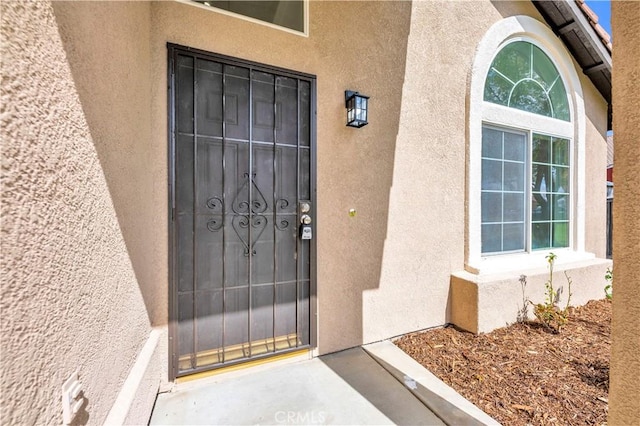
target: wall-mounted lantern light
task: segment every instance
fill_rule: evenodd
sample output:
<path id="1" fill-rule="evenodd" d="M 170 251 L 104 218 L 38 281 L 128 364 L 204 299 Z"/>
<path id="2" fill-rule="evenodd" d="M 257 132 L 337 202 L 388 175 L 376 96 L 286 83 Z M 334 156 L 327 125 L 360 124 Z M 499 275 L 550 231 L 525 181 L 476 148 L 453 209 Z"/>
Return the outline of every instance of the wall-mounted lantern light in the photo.
<path id="1" fill-rule="evenodd" d="M 368 124 L 367 118 L 368 110 L 368 101 L 369 97 L 365 96 L 353 91 L 345 91 L 345 103 L 347 111 L 347 126 L 358 128 L 362 127 Z"/>

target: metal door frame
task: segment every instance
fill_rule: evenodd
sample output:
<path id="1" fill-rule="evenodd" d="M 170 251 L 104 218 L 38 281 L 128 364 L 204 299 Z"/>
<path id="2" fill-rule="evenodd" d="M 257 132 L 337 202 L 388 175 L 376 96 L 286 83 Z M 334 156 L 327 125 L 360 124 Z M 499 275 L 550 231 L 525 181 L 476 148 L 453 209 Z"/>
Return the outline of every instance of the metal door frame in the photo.
<path id="1" fill-rule="evenodd" d="M 175 96 L 175 59 L 180 52 L 187 53 L 193 56 L 237 66 L 244 67 L 288 77 L 308 80 L 310 84 L 310 189 L 311 201 L 315 211 L 314 220 L 314 236 L 310 243 L 310 283 L 309 306 L 309 348 L 317 348 L 317 250 L 318 220 L 317 189 L 316 185 L 317 175 L 317 126 L 317 92 L 316 76 L 291 70 L 240 59 L 224 55 L 184 46 L 168 42 L 167 72 L 168 78 L 168 120 L 167 124 L 168 144 L 168 213 L 167 217 L 168 231 L 168 331 L 169 380 L 173 382 L 179 375 L 177 349 L 177 321 L 176 316 L 178 311 L 177 282 L 175 263 L 177 258 L 176 251 L 175 236 L 176 232 L 174 219 L 175 211 L 175 145 L 176 141 L 175 128 L 176 123 Z M 192 374 L 279 355 L 288 351 L 283 351 L 230 362 L 220 365 L 207 366 L 188 372 Z M 300 350 L 296 348 L 291 351 Z"/>

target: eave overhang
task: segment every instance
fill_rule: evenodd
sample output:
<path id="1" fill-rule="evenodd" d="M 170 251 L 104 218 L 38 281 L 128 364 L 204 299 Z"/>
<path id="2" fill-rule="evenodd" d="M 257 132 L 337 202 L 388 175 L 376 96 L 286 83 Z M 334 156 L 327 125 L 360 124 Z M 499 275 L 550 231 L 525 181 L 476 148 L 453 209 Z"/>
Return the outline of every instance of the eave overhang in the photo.
<path id="1" fill-rule="evenodd" d="M 580 66 L 585 75 L 589 78 L 608 103 L 608 120 L 607 127 L 609 131 L 612 127 L 611 86 L 612 61 L 611 56 L 611 44 L 602 38 L 607 35 L 596 32 L 596 22 L 588 20 L 582 8 L 573 0 L 532 0 L 534 4 L 556 35 L 561 39 Z"/>

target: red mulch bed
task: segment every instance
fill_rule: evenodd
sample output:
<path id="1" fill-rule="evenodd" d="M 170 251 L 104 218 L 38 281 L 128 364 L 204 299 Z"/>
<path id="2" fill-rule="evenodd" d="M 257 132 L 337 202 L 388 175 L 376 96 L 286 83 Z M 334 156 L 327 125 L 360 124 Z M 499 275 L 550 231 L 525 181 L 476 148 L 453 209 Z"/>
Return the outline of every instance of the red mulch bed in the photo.
<path id="1" fill-rule="evenodd" d="M 404 336 L 394 343 L 474 404 L 504 425 L 601 425 L 606 423 L 608 405 L 611 304 L 608 300 L 590 301 L 584 307 L 570 308 L 569 321 L 562 329 L 561 333 L 555 334 L 535 321 L 520 323 L 485 334 L 476 335 L 447 327 Z"/>

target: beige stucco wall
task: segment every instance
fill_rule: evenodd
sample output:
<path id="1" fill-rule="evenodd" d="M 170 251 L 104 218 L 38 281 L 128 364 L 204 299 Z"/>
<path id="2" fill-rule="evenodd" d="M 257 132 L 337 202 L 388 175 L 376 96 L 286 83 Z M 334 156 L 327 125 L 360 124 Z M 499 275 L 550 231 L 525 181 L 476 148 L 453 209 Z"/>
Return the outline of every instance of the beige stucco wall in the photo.
<path id="1" fill-rule="evenodd" d="M 375 341 L 415 330 L 454 322 L 452 310 L 463 316 L 480 316 L 480 322 L 469 329 L 488 331 L 516 320 L 518 303 L 522 298 L 518 280 L 520 274 L 532 273 L 528 292 L 533 300 L 544 296 L 545 263 L 541 262 L 538 269 L 513 271 L 508 277 L 471 277 L 464 271 L 467 182 L 468 114 L 468 95 L 471 69 L 479 42 L 493 24 L 509 16 L 526 15 L 544 21 L 531 2 L 466 2 L 429 1 L 413 2 L 400 126 L 396 147 L 393 181 L 390 196 L 388 228 L 379 287 L 364 293 L 364 342 Z M 592 171 L 606 170 L 606 102 L 574 61 L 581 82 L 586 112 L 586 189 L 585 250 L 602 258 L 605 253 L 605 174 Z M 573 303 L 583 303 L 592 298 L 604 297 L 602 290 L 607 262 L 593 260 L 582 265 L 574 274 L 589 284 L 588 288 L 578 288 Z M 488 283 L 480 288 L 449 287 L 454 272 L 474 282 Z M 576 268 L 575 264 L 564 267 Z"/>
<path id="2" fill-rule="evenodd" d="M 166 305 L 167 293 L 162 284 L 167 280 L 166 237 L 162 230 L 166 228 L 166 165 L 164 140 L 155 141 L 150 137 L 152 128 L 150 107 L 151 85 L 150 21 L 151 4 L 146 2 L 53 2 L 53 8 L 75 85 L 109 191 L 131 263 L 142 294 L 149 319 L 155 325 L 166 324 Z"/>
<path id="3" fill-rule="evenodd" d="M 451 276 L 451 299 L 449 321 L 462 329 L 475 333 L 485 333 L 515 323 L 521 314 L 530 320 L 534 319 L 531 303 L 545 303 L 545 284 L 550 278 L 548 265 L 544 262 L 546 266 L 524 269 L 513 272 L 478 275 L 463 271 L 459 271 Z M 585 305 L 589 300 L 603 299 L 604 275 L 611 264 L 611 260 L 598 258 L 559 264 L 554 267 L 553 278 L 554 289 L 558 291 L 560 296 L 558 305 L 563 309 L 568 302 L 572 306 Z M 524 283 L 520 281 L 522 274 L 525 278 Z M 570 286 L 568 280 L 572 280 Z"/>
<path id="4" fill-rule="evenodd" d="M 585 250 L 601 258 L 606 258 L 606 174 L 607 148 L 606 144 L 607 122 L 607 103 L 586 75 L 580 71 L 579 65 L 574 61 L 575 66 L 578 71 L 581 80 L 586 117 L 585 163 L 586 167 L 585 182 L 586 191 L 585 204 Z"/>
<path id="5" fill-rule="evenodd" d="M 138 203 L 128 186 L 144 186 L 152 177 L 139 181 L 127 157 L 150 141 L 148 60 L 149 5 L 144 3 L 128 4 L 79 17 L 67 15 L 68 7 L 42 2 L 10 2 L 1 2 L 2 66 L 2 182 L 1 325 L 2 370 L 1 391 L 3 424 L 62 424 L 61 385 L 73 371 L 78 370 L 86 402 L 77 419 L 79 423 L 99 424 L 103 422 L 150 331 L 149 313 L 145 306 L 134 263 L 138 248 L 130 245 L 130 227 L 121 208 L 123 203 Z M 155 389 L 150 385 L 144 393 L 153 395 Z M 105 5 L 95 5 L 96 11 Z"/>
<path id="6" fill-rule="evenodd" d="M 317 270 L 318 286 L 318 344 L 323 354 L 363 343 L 363 325 L 368 321 L 363 312 L 363 291 L 379 287 L 383 245 L 387 232 L 387 215 L 404 74 L 405 55 L 411 4 L 407 2 L 310 2 L 310 37 L 296 35 L 189 5 L 173 2 L 160 2 L 152 4 L 152 79 L 153 83 L 152 128 L 154 147 L 164 158 L 166 151 L 166 43 L 170 42 L 317 75 L 317 195 L 317 217 L 315 233 L 318 244 Z M 371 96 L 370 124 L 357 130 L 345 126 L 344 92 L 347 88 Z M 364 36 L 354 36 L 354 25 Z M 350 217 L 348 211 L 356 208 L 356 217 Z M 161 177 L 166 183 L 166 170 Z"/>
<path id="7" fill-rule="evenodd" d="M 613 218 L 613 253 L 615 268 L 612 328 L 612 345 L 610 370 L 609 413 L 608 424 L 616 426 L 636 423 L 640 417 L 640 299 L 638 295 L 638 272 L 640 268 L 640 258 L 638 254 L 640 246 L 640 228 L 639 224 L 640 210 L 640 145 L 638 141 L 638 130 L 640 126 L 640 57 L 638 49 L 640 45 L 640 2 L 612 2 L 612 23 L 614 44 L 613 55 L 613 111 L 615 186 Z"/>
<path id="8" fill-rule="evenodd" d="M 487 28 L 501 16 L 489 2 L 478 2 L 471 7 L 463 2 L 413 2 L 400 126 L 397 140 L 389 207 L 389 217 L 382 261 L 380 284 L 363 294 L 365 342 L 375 341 L 404 333 L 446 323 L 450 273 L 464 265 L 466 118 L 465 105 L 468 75 L 477 43 Z"/>
<path id="9" fill-rule="evenodd" d="M 187 4 L 168 2 L 84 2 L 22 7 L 17 3 L 2 3 L 3 65 L 3 103 L 11 113 L 3 115 L 3 274 L 3 403 L 17 422 L 60 422 L 60 408 L 54 403 L 60 384 L 77 364 L 86 386 L 88 421 L 98 423 L 105 417 L 152 326 L 166 326 L 168 320 L 167 107 L 167 42 L 174 43 L 316 75 L 317 83 L 317 297 L 319 353 L 326 353 L 451 321 L 450 274 L 464 269 L 468 98 L 469 73 L 478 42 L 494 22 L 519 13 L 542 19 L 530 2 L 310 2 L 310 36 L 296 35 Z M 603 101 L 587 79 L 583 79 L 587 120 L 588 169 L 597 167 L 606 119 Z M 344 92 L 348 88 L 371 96 L 370 125 L 358 130 L 345 127 Z M 166 340 L 157 348 L 133 406 L 136 412 L 148 406 L 159 364 L 166 379 Z M 604 201 L 587 216 L 587 251 L 604 254 Z M 32 351 L 21 346 L 27 339 L 34 342 Z M 586 196 L 597 200 L 604 187 Z M 4 359 L 12 359 L 16 368 L 6 368 Z M 596 188 L 599 177 L 587 175 Z"/>

